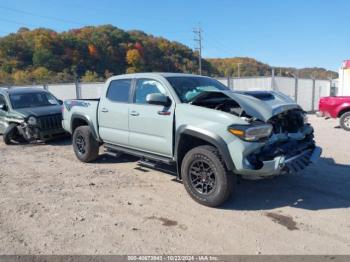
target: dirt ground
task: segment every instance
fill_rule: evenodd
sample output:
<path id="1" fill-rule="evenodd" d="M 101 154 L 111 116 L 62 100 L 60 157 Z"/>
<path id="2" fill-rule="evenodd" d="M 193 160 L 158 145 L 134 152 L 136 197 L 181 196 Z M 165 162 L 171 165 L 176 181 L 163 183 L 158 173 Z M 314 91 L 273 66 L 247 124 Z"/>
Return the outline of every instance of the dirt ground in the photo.
<path id="1" fill-rule="evenodd" d="M 350 254 L 350 133 L 339 128 L 336 120 L 326 120 L 310 116 L 310 122 L 315 126 L 317 143 L 324 149 L 321 161 L 297 175 L 290 175 L 262 181 L 243 181 L 237 186 L 235 196 L 222 208 L 208 208 L 195 203 L 187 194 L 182 184 L 172 181 L 173 176 L 148 169 L 139 169 L 135 159 L 131 157 L 116 159 L 102 154 L 97 163 L 81 164 L 75 157 L 69 139 L 52 142 L 47 145 L 20 145 L 6 146 L 0 141 L 0 254 L 208 254 Z"/>

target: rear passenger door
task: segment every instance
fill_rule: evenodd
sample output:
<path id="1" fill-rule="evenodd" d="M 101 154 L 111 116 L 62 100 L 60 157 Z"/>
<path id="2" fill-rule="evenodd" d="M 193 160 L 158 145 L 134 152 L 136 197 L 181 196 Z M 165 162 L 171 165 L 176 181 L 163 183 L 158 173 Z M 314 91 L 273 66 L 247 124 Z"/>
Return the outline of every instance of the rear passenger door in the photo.
<path id="1" fill-rule="evenodd" d="M 157 93 L 162 93 L 168 96 L 172 100 L 164 85 L 159 81 L 151 79 L 137 79 L 135 87 L 133 103 L 129 106 L 129 120 L 130 140 L 129 142 L 130 146 L 136 149 L 164 156 L 171 157 L 172 155 L 173 124 L 175 104 L 173 100 L 169 108 L 159 105 L 151 105 L 146 102 L 146 98 L 148 94 Z"/>
<path id="2" fill-rule="evenodd" d="M 118 145 L 128 145 L 129 139 L 129 107 L 130 97 L 131 91 L 132 79 L 119 79 L 117 80 L 112 80 L 109 85 L 107 89 L 106 94 L 101 98 L 98 110 L 98 114 L 99 132 L 100 136 L 104 142 L 113 144 Z"/>

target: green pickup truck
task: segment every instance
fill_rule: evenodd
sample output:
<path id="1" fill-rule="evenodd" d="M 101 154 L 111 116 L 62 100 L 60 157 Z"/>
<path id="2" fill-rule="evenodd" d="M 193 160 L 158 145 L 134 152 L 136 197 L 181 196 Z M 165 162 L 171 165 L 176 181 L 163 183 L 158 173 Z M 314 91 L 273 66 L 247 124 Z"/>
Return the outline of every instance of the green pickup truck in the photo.
<path id="1" fill-rule="evenodd" d="M 5 144 L 10 144 L 14 141 L 20 142 L 24 140 L 28 142 L 39 141 L 45 141 L 62 136 L 67 134 L 63 128 L 61 123 L 62 119 L 61 108 L 62 101 L 55 98 L 52 94 L 45 90 L 37 88 L 0 88 L 0 132 L 3 136 L 3 140 Z"/>
<path id="2" fill-rule="evenodd" d="M 64 104 L 62 124 L 65 130 L 73 135 L 73 146 L 75 154 L 80 161 L 89 162 L 93 161 L 98 157 L 99 147 L 103 145 L 107 153 L 115 156 L 124 153 L 139 156 L 143 165 L 155 166 L 159 163 L 176 166 L 177 178 L 182 181 L 187 191 L 195 201 L 208 206 L 217 206 L 226 201 L 234 189 L 235 179 L 238 175 L 248 178 L 261 178 L 297 172 L 318 159 L 321 154 L 321 149 L 315 145 L 312 127 L 308 124 L 304 111 L 290 98 L 278 92 L 234 92 L 216 80 L 208 77 L 185 74 L 169 73 L 140 73 L 111 77 L 106 83 L 100 99 L 82 100 L 66 100 Z"/>

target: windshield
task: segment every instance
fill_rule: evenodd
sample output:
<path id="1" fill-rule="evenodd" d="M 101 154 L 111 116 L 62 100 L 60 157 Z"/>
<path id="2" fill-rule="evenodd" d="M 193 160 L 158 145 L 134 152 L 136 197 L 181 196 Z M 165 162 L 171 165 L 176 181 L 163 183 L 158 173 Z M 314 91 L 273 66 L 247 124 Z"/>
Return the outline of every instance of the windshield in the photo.
<path id="1" fill-rule="evenodd" d="M 203 92 L 208 91 L 229 90 L 227 87 L 216 80 L 211 78 L 201 77 L 167 77 L 167 79 L 174 89 L 176 93 L 180 99 L 182 103 L 188 103 L 194 99 L 198 95 Z"/>
<path id="2" fill-rule="evenodd" d="M 39 93 L 32 93 L 16 94 L 10 95 L 11 104 L 14 109 L 26 108 L 35 107 L 39 107 L 48 106 L 59 105 L 59 103 L 57 99 L 52 95 L 48 93 L 41 92 Z"/>

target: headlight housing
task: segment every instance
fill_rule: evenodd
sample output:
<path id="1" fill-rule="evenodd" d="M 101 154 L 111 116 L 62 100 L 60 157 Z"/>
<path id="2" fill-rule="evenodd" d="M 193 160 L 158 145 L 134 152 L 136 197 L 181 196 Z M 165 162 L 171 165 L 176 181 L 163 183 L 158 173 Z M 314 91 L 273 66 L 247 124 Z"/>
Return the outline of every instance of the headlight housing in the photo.
<path id="1" fill-rule="evenodd" d="M 30 116 L 27 121 L 28 124 L 32 126 L 38 125 L 37 124 L 37 120 L 34 116 Z"/>
<path id="2" fill-rule="evenodd" d="M 272 133 L 273 127 L 271 124 L 259 124 L 255 125 L 233 125 L 228 128 L 228 131 L 241 139 L 245 141 L 252 142 L 256 142 L 267 138 L 270 137 L 271 133 Z"/>

